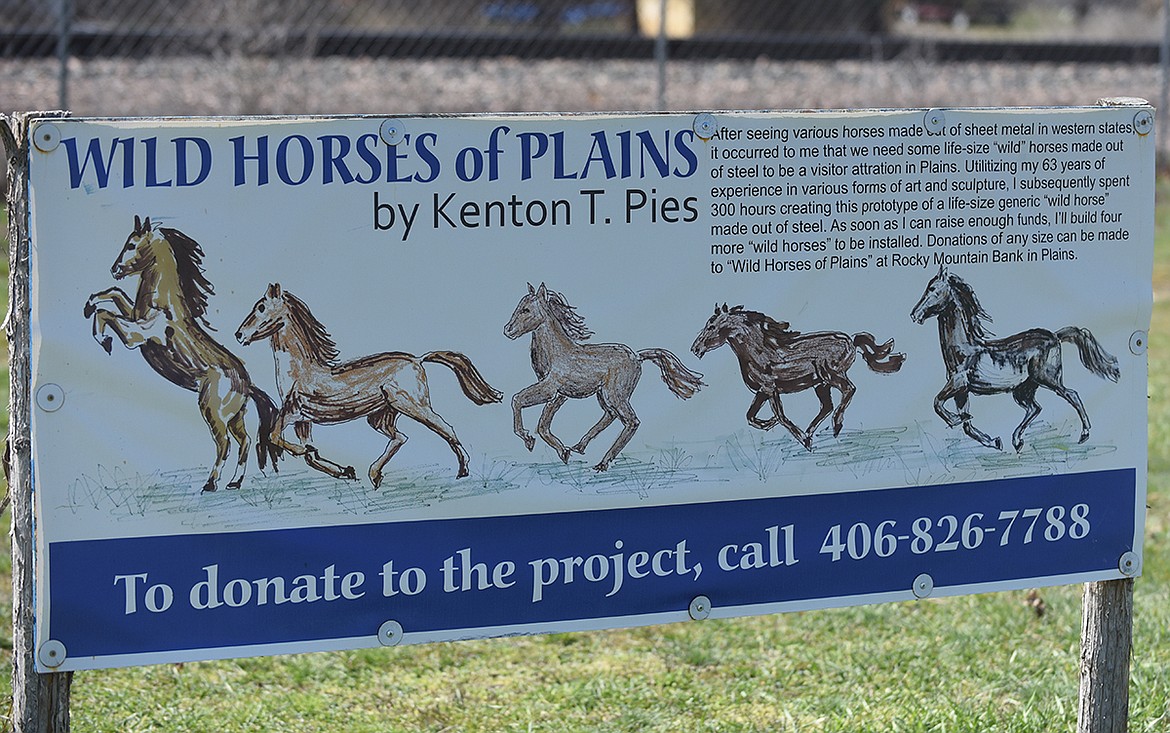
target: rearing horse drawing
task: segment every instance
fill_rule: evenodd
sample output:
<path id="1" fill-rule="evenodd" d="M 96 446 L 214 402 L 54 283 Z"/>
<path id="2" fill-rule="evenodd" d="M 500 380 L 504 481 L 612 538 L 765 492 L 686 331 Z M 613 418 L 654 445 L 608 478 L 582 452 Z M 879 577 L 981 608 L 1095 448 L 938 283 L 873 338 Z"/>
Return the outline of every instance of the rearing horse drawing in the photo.
<path id="1" fill-rule="evenodd" d="M 272 283 L 236 331 L 236 338 L 244 346 L 268 337 L 276 359 L 278 387 L 284 402 L 270 436 L 273 442 L 296 456 L 303 456 L 310 467 L 337 478 L 356 479 L 355 469 L 321 457 L 310 441 L 312 424 L 338 424 L 366 416 L 369 425 L 389 439 L 383 454 L 368 468 L 368 477 L 376 490 L 383 480 L 383 468 L 408 439 L 395 424 L 401 414 L 414 419 L 444 439 L 458 458 L 458 479 L 468 475 L 468 457 L 452 428 L 431 406 L 424 363 L 437 363 L 452 369 L 465 395 L 478 406 L 502 401 L 502 394 L 490 386 L 464 354 L 451 351 L 433 351 L 420 357 L 404 352 L 385 352 L 340 363 L 335 341 L 302 300 Z M 283 434 L 291 424 L 300 443 L 289 441 Z"/>
<path id="2" fill-rule="evenodd" d="M 747 421 L 752 427 L 767 430 L 781 424 L 808 450 L 812 450 L 812 435 L 823 420 L 832 413 L 833 435 L 838 436 L 843 426 L 843 416 L 857 388 L 846 376 L 859 351 L 868 366 L 875 373 L 893 373 L 899 370 L 905 358 L 904 354 L 893 353 L 894 343 L 892 338 L 879 346 L 872 334 L 861 332 L 850 336 L 842 332 L 815 332 L 805 334 L 790 330 L 788 322 L 779 322 L 762 313 L 725 305 L 718 306 L 694 341 L 692 351 L 698 358 L 727 343 L 738 359 L 744 384 L 756 394 L 747 412 Z M 820 401 L 820 411 L 803 431 L 785 415 L 780 396 L 812 388 Z M 766 420 L 757 415 L 765 403 L 771 404 L 773 417 Z M 832 400 L 832 389 L 837 389 L 841 396 L 835 410 Z"/>
<path id="3" fill-rule="evenodd" d="M 216 447 L 216 460 L 202 491 L 213 492 L 230 451 L 229 435 L 238 445 L 237 464 L 226 488 L 238 489 L 244 477 L 250 441 L 244 424 L 248 400 L 255 403 L 260 422 L 256 457 L 262 470 L 271 458 L 274 469 L 281 450 L 267 439 L 278 411 L 269 396 L 253 384 L 242 362 L 208 334 L 207 299 L 215 290 L 202 271 L 203 251 L 198 243 L 175 228 L 153 227 L 148 216 L 144 221 L 135 215 L 134 227 L 110 271 L 116 280 L 138 275 L 138 287 L 133 300 L 118 286 L 91 295 L 84 306 L 84 317 L 93 319 L 93 337 L 110 354 L 114 335 L 128 348 L 139 350 L 150 367 L 170 382 L 197 394 L 200 413 L 211 431 Z"/>
<path id="4" fill-rule="evenodd" d="M 1090 420 L 1077 393 L 1062 383 L 1061 342 L 1076 344 L 1083 365 L 1095 375 L 1116 382 L 1121 378 L 1117 359 L 1108 353 L 1087 329 L 1070 326 L 1056 332 L 1035 328 L 1001 339 L 992 339 L 984 323 L 991 319 L 979 302 L 971 285 L 941 266 L 909 315 L 919 325 L 932 316 L 937 318 L 941 351 L 947 374 L 947 383 L 934 399 L 934 411 L 951 427 L 961 425 L 967 435 L 985 446 L 1002 450 L 1001 438 L 992 438 L 973 425 L 967 406 L 969 394 L 984 395 L 1008 392 L 1025 411 L 1025 417 L 1012 434 L 1012 445 L 1018 451 L 1022 449 L 1024 431 L 1042 410 L 1034 398 L 1038 387 L 1045 387 L 1065 399 L 1076 411 L 1082 423 L 1081 444 L 1089 438 Z M 952 412 L 943 404 L 952 398 L 959 412 Z"/>
<path id="5" fill-rule="evenodd" d="M 512 399 L 514 430 L 531 452 L 536 441 L 524 427 L 521 412 L 524 408 L 540 404 L 545 405 L 538 422 L 537 433 L 567 463 L 571 452 L 583 454 L 589 443 L 616 420 L 622 423 L 622 431 L 594 469 L 603 472 L 632 438 L 640 423 L 629 400 L 642 374 L 642 362 L 648 360 L 657 365 L 668 388 L 679 398 L 688 399 L 703 386 L 702 375 L 687 369 L 672 352 L 654 347 L 636 352 L 622 344 L 596 344 L 582 343 L 592 336 L 583 319 L 560 293 L 550 290 L 542 283 L 537 290 L 529 283 L 528 293 L 521 298 L 503 331 L 508 338 L 513 340 L 531 332 L 531 359 L 538 381 L 516 393 Z M 595 394 L 604 414 L 576 445 L 567 448 L 551 430 L 551 423 L 556 413 L 568 399 L 585 398 Z"/>

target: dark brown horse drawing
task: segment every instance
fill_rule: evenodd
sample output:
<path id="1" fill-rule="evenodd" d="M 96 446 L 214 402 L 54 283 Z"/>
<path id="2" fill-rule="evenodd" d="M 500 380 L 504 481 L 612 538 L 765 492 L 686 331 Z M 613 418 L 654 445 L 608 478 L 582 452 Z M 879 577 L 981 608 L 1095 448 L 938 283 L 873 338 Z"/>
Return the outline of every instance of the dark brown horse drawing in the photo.
<path id="1" fill-rule="evenodd" d="M 1095 375 L 1116 382 L 1121 378 L 1117 359 L 1106 351 L 1087 329 L 1071 326 L 1053 332 L 1035 328 L 1000 339 L 993 339 L 985 324 L 990 318 L 979 302 L 971 285 L 941 267 L 911 312 L 911 319 L 920 324 L 930 317 L 937 318 L 942 357 L 947 371 L 947 383 L 934 399 L 934 410 L 951 428 L 961 424 L 967 435 L 987 447 L 1002 449 L 1001 438 L 992 438 L 974 425 L 967 408 L 969 394 L 984 395 L 1008 392 L 1025 411 L 1025 417 L 1012 434 L 1012 445 L 1018 452 L 1023 447 L 1023 432 L 1042 410 L 1034 398 L 1038 387 L 1045 387 L 1065 399 L 1076 411 L 1082 423 L 1081 443 L 1086 442 L 1090 432 L 1089 418 L 1078 394 L 1063 384 L 1061 342 L 1076 344 L 1083 366 Z M 952 398 L 959 412 L 952 412 L 943 404 Z"/>
<path id="2" fill-rule="evenodd" d="M 229 436 L 238 443 L 237 466 L 226 488 L 238 489 L 244 477 L 250 440 L 244 423 L 248 400 L 255 404 L 260 420 L 257 450 L 258 462 L 262 469 L 271 458 L 274 469 L 281 450 L 268 440 L 277 412 L 272 400 L 252 382 L 242 362 L 208 334 L 207 299 L 215 290 L 202 271 L 203 251 L 197 242 L 176 229 L 152 226 L 149 217 L 144 221 L 135 216 L 135 224 L 110 272 L 116 280 L 138 275 L 138 288 L 133 299 L 116 286 L 89 296 L 83 314 L 93 320 L 93 337 L 110 354 L 114 335 L 129 349 L 138 349 L 152 369 L 172 383 L 197 394 L 200 413 L 210 429 L 216 446 L 216 460 L 202 491 L 214 491 L 230 450 Z"/>
<path id="3" fill-rule="evenodd" d="M 664 349 L 646 349 L 636 352 L 622 344 L 583 344 L 592 334 L 572 305 L 560 293 L 547 289 L 543 283 L 537 290 L 529 283 L 528 293 L 521 298 L 503 332 L 511 340 L 531 332 L 531 359 L 538 381 L 517 393 L 512 400 L 515 432 L 531 452 L 536 441 L 524 427 L 521 412 L 524 408 L 540 404 L 545 405 L 538 422 L 537 433 L 567 463 L 571 451 L 582 455 L 589 443 L 617 419 L 624 428 L 599 463 L 593 468 L 603 472 L 629 442 L 641 423 L 629 401 L 641 375 L 643 362 L 649 360 L 659 367 L 664 381 L 673 394 L 682 399 L 690 398 L 703 386 L 702 375 L 687 369 L 674 354 Z M 576 445 L 567 448 L 551 430 L 551 423 L 556 413 L 568 400 L 588 397 L 595 394 L 604 414 Z"/>
<path id="4" fill-rule="evenodd" d="M 832 413 L 833 434 L 837 437 L 843 426 L 843 416 L 856 391 L 855 385 L 848 379 L 847 372 L 859 351 L 871 371 L 885 374 L 898 372 L 906 356 L 893 352 L 893 339 L 879 345 L 871 334 L 863 332 L 850 336 L 841 332 L 821 332 L 805 333 L 789 330 L 789 324 L 777 321 L 762 313 L 725 305 L 718 306 L 694 341 L 691 351 L 699 357 L 725 344 L 729 345 L 739 361 L 743 383 L 756 394 L 746 414 L 749 425 L 766 431 L 781 424 L 807 449 L 812 450 L 812 435 L 821 422 Z M 785 416 L 780 396 L 812 388 L 820 401 L 820 410 L 804 431 Z M 757 415 L 765 403 L 771 404 L 773 416 L 766 420 Z M 837 389 L 841 396 L 835 410 L 832 400 L 832 389 Z"/>
<path id="5" fill-rule="evenodd" d="M 284 400 L 270 440 L 295 455 L 304 457 L 308 465 L 336 478 L 356 479 L 355 469 L 321 457 L 311 442 L 311 424 L 337 424 L 364 417 L 372 428 L 389 438 L 383 454 L 368 468 L 368 476 L 375 489 L 381 485 L 384 467 L 408 439 L 397 427 L 400 414 L 412 418 L 443 438 L 458 458 L 458 479 L 468 475 L 468 458 L 452 427 L 432 408 L 424 363 L 438 363 L 453 370 L 465 395 L 478 406 L 502 401 L 502 394 L 490 386 L 464 354 L 451 351 L 433 351 L 420 357 L 404 352 L 384 352 L 340 363 L 335 342 L 302 300 L 273 283 L 237 329 L 236 337 L 244 346 L 267 337 L 276 357 L 278 386 Z M 291 424 L 300 443 L 288 440 L 283 434 Z"/>

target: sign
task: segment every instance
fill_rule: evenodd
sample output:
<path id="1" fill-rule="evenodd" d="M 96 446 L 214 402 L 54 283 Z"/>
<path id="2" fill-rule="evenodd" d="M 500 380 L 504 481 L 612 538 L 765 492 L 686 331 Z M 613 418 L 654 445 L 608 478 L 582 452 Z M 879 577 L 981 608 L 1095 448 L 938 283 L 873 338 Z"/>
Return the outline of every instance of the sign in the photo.
<path id="1" fill-rule="evenodd" d="M 1126 577 L 1140 570 L 1146 482 L 1146 359 L 1153 239 L 1152 110 L 1134 107 L 648 115 L 47 120 L 34 127 L 30 166 L 32 369 L 38 661 L 50 671 L 634 625 L 857 604 Z"/>

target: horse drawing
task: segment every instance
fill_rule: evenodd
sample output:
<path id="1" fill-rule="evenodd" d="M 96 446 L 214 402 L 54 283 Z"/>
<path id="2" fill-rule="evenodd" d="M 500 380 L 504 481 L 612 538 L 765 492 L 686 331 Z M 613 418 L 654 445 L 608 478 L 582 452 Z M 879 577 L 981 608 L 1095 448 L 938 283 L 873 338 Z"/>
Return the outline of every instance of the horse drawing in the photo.
<path id="1" fill-rule="evenodd" d="M 928 318 L 937 317 L 941 351 L 947 374 L 946 384 L 934 399 L 934 410 L 951 428 L 961 424 L 967 435 L 988 448 L 1003 449 L 1000 438 L 993 439 L 974 425 L 967 408 L 969 394 L 984 395 L 1008 392 L 1025 411 L 1025 417 L 1012 434 L 1012 445 L 1018 451 L 1022 449 L 1024 431 L 1042 410 L 1034 397 L 1038 387 L 1045 387 L 1065 399 L 1076 411 L 1082 423 L 1081 443 L 1086 442 L 1090 432 L 1089 418 L 1077 393 L 1062 383 L 1061 342 L 1075 343 L 1084 366 L 1095 375 L 1116 382 L 1121 378 L 1117 359 L 1105 351 L 1088 329 L 1072 326 L 1053 332 L 1037 328 L 995 340 L 984 324 L 991 319 L 979 302 L 971 285 L 941 267 L 909 315 L 919 325 Z M 953 399 L 958 412 L 950 411 L 943 403 Z"/>
<path id="2" fill-rule="evenodd" d="M 202 271 L 203 250 L 196 241 L 174 228 L 152 226 L 149 217 L 143 221 L 136 215 L 133 229 L 110 271 L 116 281 L 137 275 L 139 284 L 134 299 L 116 286 L 89 296 L 84 308 L 85 318 L 92 318 L 93 336 L 109 355 L 115 335 L 125 347 L 139 350 L 150 367 L 173 384 L 197 394 L 200 413 L 212 433 L 216 449 L 216 460 L 202 491 L 214 492 L 230 451 L 229 435 L 238 445 L 237 464 L 226 488 L 238 489 L 244 477 L 250 441 L 244 422 L 248 400 L 255 404 L 260 422 L 257 449 L 258 462 L 262 470 L 270 458 L 274 469 L 281 450 L 267 439 L 278 411 L 269 396 L 253 384 L 242 362 L 207 333 L 212 329 L 206 319 L 207 299 L 215 290 Z"/>
<path id="3" fill-rule="evenodd" d="M 512 399 L 514 430 L 531 452 L 536 441 L 523 425 L 522 409 L 539 404 L 545 405 L 537 425 L 537 433 L 567 464 L 571 451 L 582 455 L 589 443 L 617 419 L 624 428 L 594 469 L 603 472 L 629 442 L 639 426 L 639 420 L 629 401 L 641 375 L 643 361 L 651 361 L 659 367 L 664 382 L 676 397 L 688 399 L 703 386 L 702 375 L 687 369 L 672 352 L 654 347 L 636 352 L 622 344 L 583 344 L 592 334 L 581 317 L 560 293 L 550 290 L 542 283 L 538 290 L 529 283 L 528 293 L 521 298 L 502 332 L 513 340 L 531 332 L 531 363 L 539 381 L 517 392 Z M 567 448 L 551 430 L 551 423 L 556 413 L 568 399 L 585 398 L 595 394 L 604 414 L 575 445 Z"/>
<path id="4" fill-rule="evenodd" d="M 407 441 L 407 436 L 396 427 L 400 414 L 412 418 L 444 439 L 458 458 L 458 479 L 468 475 L 468 457 L 451 426 L 432 408 L 424 363 L 437 363 L 452 369 L 465 395 L 478 406 L 502 401 L 502 394 L 490 386 L 465 355 L 452 351 L 433 351 L 420 357 L 404 352 L 384 352 L 341 363 L 336 343 L 303 301 L 274 283 L 254 306 L 235 334 L 244 346 L 268 337 L 276 359 L 278 388 L 284 402 L 270 436 L 274 443 L 295 455 L 304 457 L 309 466 L 336 478 L 356 479 L 355 468 L 324 459 L 310 442 L 312 424 L 341 424 L 364 416 L 371 427 L 388 438 L 386 449 L 367 471 L 375 490 L 381 486 L 384 466 Z M 300 443 L 292 442 L 283 435 L 291 424 Z"/>
<path id="5" fill-rule="evenodd" d="M 806 449 L 811 450 L 813 432 L 832 412 L 833 435 L 838 436 L 843 426 L 843 416 L 857 389 L 846 375 L 859 351 L 871 371 L 885 374 L 898 372 L 905 358 L 904 354 L 893 352 L 894 343 L 892 339 L 879 346 L 871 334 L 862 332 L 850 336 L 842 332 L 822 332 L 802 333 L 790 330 L 787 322 L 779 322 L 762 313 L 725 305 L 718 306 L 694 341 L 692 351 L 698 358 L 727 343 L 738 359 L 744 384 L 756 394 L 747 412 L 747 421 L 752 427 L 767 430 L 782 424 Z M 785 415 L 780 395 L 800 392 L 812 388 L 820 401 L 820 411 L 803 431 Z M 770 403 L 773 414 L 770 419 L 762 419 L 758 414 L 765 403 Z M 839 401 L 835 409 L 832 400 L 832 389 L 839 391 Z"/>

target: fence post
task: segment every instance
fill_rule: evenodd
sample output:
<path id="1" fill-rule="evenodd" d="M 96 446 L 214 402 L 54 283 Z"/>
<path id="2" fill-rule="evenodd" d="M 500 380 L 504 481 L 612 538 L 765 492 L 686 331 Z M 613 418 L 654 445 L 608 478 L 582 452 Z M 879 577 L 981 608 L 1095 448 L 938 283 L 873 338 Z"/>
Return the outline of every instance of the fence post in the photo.
<path id="1" fill-rule="evenodd" d="M 71 42 L 73 7 L 72 0 L 57 0 L 57 44 L 56 51 L 59 65 L 58 74 L 58 104 L 60 109 L 68 109 L 69 74 L 68 61 Z"/>
<path id="2" fill-rule="evenodd" d="M 30 391 L 31 380 L 29 303 L 30 287 L 28 232 L 28 144 L 30 123 L 43 114 L 16 114 L 9 118 L 0 117 L 0 139 L 9 163 L 7 187 L 9 254 L 9 304 L 4 326 L 8 338 L 11 393 L 9 403 L 10 424 L 5 455 L 5 462 L 12 513 L 13 640 L 12 681 L 12 727 L 18 733 L 66 733 L 70 728 L 69 703 L 72 673 L 37 674 L 35 668 L 33 584 L 33 514 Z"/>
<path id="3" fill-rule="evenodd" d="M 1129 666 L 1132 642 L 1133 602 L 1133 578 L 1087 583 L 1084 587 L 1081 655 L 1080 660 L 1080 700 L 1077 733 L 1126 733 L 1128 726 L 1129 696 Z"/>

